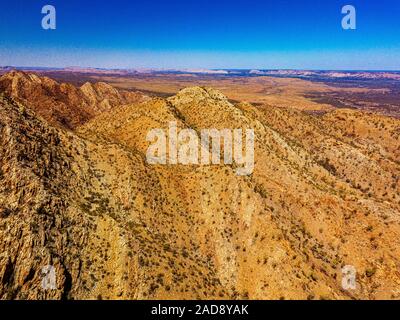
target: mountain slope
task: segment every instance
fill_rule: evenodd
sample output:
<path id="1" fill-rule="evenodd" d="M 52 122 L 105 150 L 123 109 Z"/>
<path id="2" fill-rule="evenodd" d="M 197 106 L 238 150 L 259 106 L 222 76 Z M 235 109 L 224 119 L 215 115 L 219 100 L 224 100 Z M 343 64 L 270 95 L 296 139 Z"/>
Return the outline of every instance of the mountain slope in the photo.
<path id="1" fill-rule="evenodd" d="M 362 297 L 373 296 L 390 296 L 398 284 L 396 268 L 399 256 L 395 234 L 398 234 L 399 192 L 398 138 L 399 122 L 394 119 L 345 110 L 337 110 L 322 118 L 311 116 L 297 111 L 271 107 L 255 108 L 248 104 L 231 105 L 219 92 L 205 88 L 188 88 L 167 100 L 159 100 L 142 105 L 132 105 L 120 110 L 118 114 L 106 113 L 81 128 L 82 133 L 92 137 L 102 136 L 145 153 L 149 142 L 144 141 L 149 128 L 167 128 L 169 121 L 175 120 L 181 128 L 189 127 L 198 131 L 204 128 L 254 128 L 256 132 L 256 161 L 254 174 L 250 178 L 228 177 L 226 171 L 218 172 L 215 167 L 182 168 L 187 178 L 180 176 L 178 184 L 184 184 L 185 194 L 180 196 L 183 202 L 193 203 L 194 214 L 200 208 L 200 217 L 212 216 L 208 223 L 213 226 L 210 231 L 224 254 L 223 267 L 235 265 L 231 273 L 224 269 L 220 272 L 235 280 L 241 268 L 245 273 L 237 279 L 236 285 L 248 291 L 253 298 L 305 297 L 309 296 L 337 297 L 349 294 Z M 353 137 L 342 132 L 340 122 L 332 129 L 335 117 L 340 117 L 357 127 L 376 122 L 376 126 L 384 128 L 381 134 L 391 140 L 383 140 L 371 131 L 369 139 L 356 130 Z M 361 287 L 358 292 L 341 293 L 341 267 L 354 264 L 359 273 Z M 173 180 L 179 166 L 157 168 L 160 172 L 171 171 L 168 178 Z M 281 252 L 283 256 L 270 266 L 265 266 L 276 252 Z M 381 270 L 370 279 L 364 275 L 372 270 Z M 235 214 L 237 221 L 230 221 L 225 214 Z M 257 244 L 257 238 L 264 240 Z M 244 191 L 242 183 L 247 185 Z M 272 247 L 265 248 L 266 243 Z"/>
<path id="2" fill-rule="evenodd" d="M 0 77 L 0 91 L 20 101 L 34 110 L 52 124 L 61 127 L 72 129 L 86 122 L 98 114 L 102 112 L 123 104 L 143 101 L 146 97 L 139 93 L 124 91 L 120 91 L 105 83 L 100 82 L 94 84 L 86 83 L 80 88 L 68 83 L 59 83 L 50 78 L 20 71 L 12 71 Z"/>
<path id="3" fill-rule="evenodd" d="M 172 299 L 177 298 L 307 299 L 394 298 L 400 284 L 399 219 L 399 121 L 347 110 L 338 110 L 319 118 L 289 109 L 231 103 L 219 92 L 210 88 L 195 87 L 185 89 L 169 99 L 153 99 L 104 111 L 72 133 L 53 126 L 17 101 L 4 97 L 0 98 L 0 127 L 1 133 L 0 182 L 0 298 Z M 145 157 L 149 142 L 145 140 L 149 130 L 156 128 L 167 130 L 170 122 L 175 122 L 180 129 L 192 127 L 197 133 L 206 128 L 255 129 L 255 171 L 250 176 L 237 176 L 234 165 L 149 165 Z M 341 288 L 341 268 L 350 264 L 357 269 L 358 290 L 346 291 Z M 56 268 L 58 290 L 43 290 L 40 285 L 42 267 L 51 264 Z"/>

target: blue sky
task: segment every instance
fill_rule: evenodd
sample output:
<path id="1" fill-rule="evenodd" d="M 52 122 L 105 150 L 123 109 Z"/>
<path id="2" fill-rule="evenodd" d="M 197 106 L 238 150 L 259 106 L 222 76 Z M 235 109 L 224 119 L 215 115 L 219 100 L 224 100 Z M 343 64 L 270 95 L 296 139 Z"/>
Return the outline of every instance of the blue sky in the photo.
<path id="1" fill-rule="evenodd" d="M 236 0 L 184 0 L 142 1 L 132 0 L 96 1 L 61 0 L 14 0 L 2 2 L 0 16 L 0 65 L 39 66 L 83 66 L 116 68 L 247 68 L 345 69 L 400 70 L 400 0 Z M 55 5 L 57 12 L 57 30 L 43 30 L 41 26 L 41 7 L 47 4 Z M 357 30 L 343 30 L 341 26 L 341 8 L 347 4 L 353 4 L 357 11 Z"/>

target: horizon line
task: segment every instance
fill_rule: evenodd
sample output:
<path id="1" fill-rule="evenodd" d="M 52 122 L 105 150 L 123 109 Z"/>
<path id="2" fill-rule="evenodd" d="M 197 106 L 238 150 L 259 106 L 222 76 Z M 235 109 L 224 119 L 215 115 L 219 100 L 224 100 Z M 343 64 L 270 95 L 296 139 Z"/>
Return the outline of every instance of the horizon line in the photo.
<path id="1" fill-rule="evenodd" d="M 201 67 L 181 68 L 176 67 L 174 68 L 141 67 L 123 68 L 114 67 L 114 68 L 109 67 L 77 66 L 65 66 L 61 67 L 45 66 L 24 66 L 6 65 L 2 65 L 0 68 L 3 69 L 23 69 L 40 70 L 47 69 L 51 70 L 80 69 L 90 69 L 110 71 L 128 71 L 132 70 L 137 71 L 143 70 L 144 71 L 187 71 L 190 73 L 194 73 L 194 71 L 198 71 L 197 73 L 201 73 L 200 71 L 246 71 L 250 70 L 263 71 L 335 71 L 360 72 L 400 72 L 400 69 L 340 69 L 320 68 L 322 69 L 314 68 L 261 68 L 237 68 L 233 67 L 227 68 L 205 68 Z"/>

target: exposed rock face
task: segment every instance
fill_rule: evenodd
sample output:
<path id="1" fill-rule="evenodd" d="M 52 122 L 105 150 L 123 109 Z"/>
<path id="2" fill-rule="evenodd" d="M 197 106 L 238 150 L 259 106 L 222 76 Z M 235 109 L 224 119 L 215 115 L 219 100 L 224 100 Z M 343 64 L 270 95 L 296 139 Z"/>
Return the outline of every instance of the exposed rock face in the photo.
<path id="1" fill-rule="evenodd" d="M 104 111 L 97 97 L 119 95 L 111 88 L 100 83 L 96 88 L 85 84 L 80 90 L 103 112 L 74 132 L 56 128 L 16 101 L 4 97 L 0 99 L 0 298 L 146 299 L 203 298 L 297 299 L 316 298 L 398 298 L 400 253 L 400 193 L 399 120 L 340 109 L 319 118 L 288 109 L 231 103 L 220 93 L 210 88 L 186 88 L 170 99 L 154 99 Z M 167 129 L 170 121 L 176 122 L 179 128 L 254 129 L 256 137 L 255 170 L 251 176 L 237 176 L 232 165 L 149 165 L 144 156 L 149 145 L 145 135 L 153 128 Z M 57 277 L 57 290 L 42 290 L 40 270 L 47 265 L 54 265 Z M 357 270 L 357 290 L 343 291 L 341 267 L 352 264 Z"/>
<path id="2" fill-rule="evenodd" d="M 120 91 L 105 83 L 86 83 L 80 89 L 71 84 L 63 83 L 59 83 L 52 79 L 19 71 L 12 71 L 0 77 L 0 91 L 2 91 L 33 109 L 52 124 L 69 129 L 73 129 L 91 119 L 99 113 L 127 103 L 140 102 L 146 97 L 139 93 L 124 91 Z"/>

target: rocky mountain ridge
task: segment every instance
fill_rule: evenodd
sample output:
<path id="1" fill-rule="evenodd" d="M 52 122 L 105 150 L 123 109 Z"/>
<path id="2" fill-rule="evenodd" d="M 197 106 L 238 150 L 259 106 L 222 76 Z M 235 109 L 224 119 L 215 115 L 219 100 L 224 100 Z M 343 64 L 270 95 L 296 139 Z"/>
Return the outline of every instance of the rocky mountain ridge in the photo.
<path id="1" fill-rule="evenodd" d="M 156 98 L 104 110 L 72 131 L 53 124 L 51 120 L 38 116 L 38 111 L 5 93 L 0 99 L 0 250 L 0 297 L 4 299 L 282 299 L 366 299 L 399 298 L 400 172 L 400 120 L 352 110 L 336 110 L 321 116 L 314 116 L 296 110 L 266 105 L 256 107 L 247 103 L 233 103 L 213 88 L 195 87 L 185 89 L 168 99 Z M 167 130 L 169 121 L 175 121 L 179 129 L 190 128 L 196 131 L 206 128 L 251 128 L 255 130 L 255 169 L 251 176 L 237 176 L 233 165 L 148 165 L 145 156 L 149 143 L 146 139 L 147 132 L 155 127 Z M 45 291 L 41 286 L 41 269 L 47 265 L 55 266 L 57 289 Z M 342 286 L 342 267 L 353 265 L 357 272 L 357 290 L 344 290 Z M 85 96 L 98 101 L 95 89 L 84 85 Z"/>
<path id="2" fill-rule="evenodd" d="M 134 92 L 119 90 L 103 82 L 93 83 L 88 82 L 80 87 L 67 83 L 60 83 L 50 78 L 31 73 L 26 73 L 22 71 L 11 71 L 0 77 L 0 91 L 2 91 L 7 95 L 16 99 L 34 110 L 52 124 L 69 129 L 73 129 L 91 119 L 102 112 L 123 104 L 144 101 L 147 97 L 139 92 Z"/>

